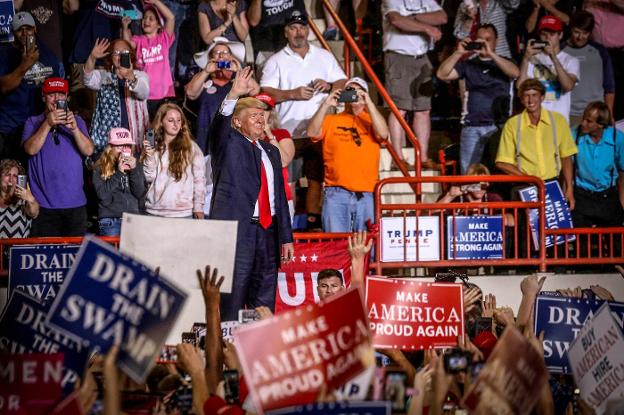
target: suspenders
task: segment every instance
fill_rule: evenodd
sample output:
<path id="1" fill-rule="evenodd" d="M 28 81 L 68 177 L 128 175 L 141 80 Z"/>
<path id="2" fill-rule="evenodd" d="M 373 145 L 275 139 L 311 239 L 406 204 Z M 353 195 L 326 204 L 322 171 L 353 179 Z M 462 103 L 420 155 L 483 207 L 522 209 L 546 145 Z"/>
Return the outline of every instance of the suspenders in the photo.
<path id="1" fill-rule="evenodd" d="M 547 111 L 552 128 L 553 134 L 553 142 L 555 150 L 556 171 L 559 172 L 561 168 L 560 156 L 557 141 L 557 132 L 553 117 L 551 111 Z M 517 118 L 517 123 L 516 130 L 517 134 L 516 151 L 516 167 L 521 171 L 520 147 L 521 135 L 521 120 L 522 112 Z"/>

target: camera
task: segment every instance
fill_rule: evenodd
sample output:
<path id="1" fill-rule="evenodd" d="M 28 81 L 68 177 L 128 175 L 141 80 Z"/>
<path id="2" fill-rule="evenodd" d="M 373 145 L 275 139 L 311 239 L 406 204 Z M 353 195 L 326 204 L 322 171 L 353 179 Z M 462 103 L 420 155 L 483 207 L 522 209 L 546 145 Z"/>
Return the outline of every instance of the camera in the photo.
<path id="1" fill-rule="evenodd" d="M 260 316 L 256 310 L 250 309 L 245 309 L 243 310 L 239 310 L 238 317 L 239 323 L 244 324 L 250 323 L 255 321 L 260 320 Z"/>
<path id="2" fill-rule="evenodd" d="M 25 175 L 18 175 L 17 180 L 17 185 L 22 188 L 26 188 L 27 184 L 27 176 Z"/>
<path id="3" fill-rule="evenodd" d="M 36 47 L 36 43 L 35 36 L 33 35 L 31 35 L 27 37 L 26 42 L 26 50 L 29 52 L 33 51 Z"/>
<path id="4" fill-rule="evenodd" d="M 465 45 L 464 49 L 468 51 L 474 51 L 479 50 L 483 48 L 484 44 L 483 42 L 469 42 Z"/>
<path id="5" fill-rule="evenodd" d="M 534 41 L 532 44 L 533 48 L 540 49 L 544 49 L 547 45 L 548 47 L 548 43 L 543 41 Z"/>
<path id="6" fill-rule="evenodd" d="M 482 188 L 481 184 L 475 183 L 477 184 L 473 183 L 474 184 L 469 184 L 460 186 L 460 191 L 461 189 L 462 193 L 473 192 L 481 191 L 483 189 Z"/>
<path id="7" fill-rule="evenodd" d="M 352 88 L 345 88 L 347 89 L 341 91 L 337 100 L 338 102 L 347 103 L 357 102 L 358 99 L 356 90 Z"/>
<path id="8" fill-rule="evenodd" d="M 182 335 L 182 343 L 186 343 L 191 344 L 194 346 L 198 345 L 197 344 L 197 340 L 196 333 L 194 332 L 183 332 Z"/>
<path id="9" fill-rule="evenodd" d="M 216 62 L 218 70 L 219 69 L 230 69 L 231 67 L 231 62 L 227 60 L 220 60 Z"/>
<path id="10" fill-rule="evenodd" d="M 130 53 L 121 53 L 120 56 L 120 66 L 127 69 L 131 68 L 131 66 Z"/>
<path id="11" fill-rule="evenodd" d="M 388 370 L 385 375 L 384 390 L 384 400 L 391 402 L 393 412 L 403 412 L 406 410 L 407 388 L 407 376 L 405 372 L 393 370 Z"/>
<path id="12" fill-rule="evenodd" d="M 145 138 L 148 142 L 151 147 L 154 147 L 155 145 L 155 134 L 153 129 L 148 129 L 145 134 Z"/>
<path id="13" fill-rule="evenodd" d="M 470 353 L 456 348 L 455 349 L 451 349 L 448 353 L 444 354 L 444 367 L 446 372 L 450 374 L 455 374 L 461 372 L 465 372 L 470 368 L 471 362 L 472 357 Z"/>
<path id="14" fill-rule="evenodd" d="M 66 112 L 68 108 L 68 104 L 67 100 L 63 99 L 60 99 L 56 101 L 56 109 L 65 110 Z"/>
<path id="15" fill-rule="evenodd" d="M 239 375 L 237 370 L 227 370 L 223 372 L 224 382 L 225 401 L 230 404 L 238 404 L 240 399 L 239 382 Z"/>

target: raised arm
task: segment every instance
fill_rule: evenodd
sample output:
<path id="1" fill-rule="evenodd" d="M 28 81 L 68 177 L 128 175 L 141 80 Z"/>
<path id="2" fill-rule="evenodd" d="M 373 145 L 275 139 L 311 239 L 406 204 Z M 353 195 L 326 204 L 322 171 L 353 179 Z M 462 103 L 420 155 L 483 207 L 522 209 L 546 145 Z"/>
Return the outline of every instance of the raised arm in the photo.
<path id="1" fill-rule="evenodd" d="M 136 50 L 136 44 L 133 40 L 132 37 L 133 37 L 132 33 L 130 29 L 130 25 L 132 21 L 128 16 L 124 16 L 122 19 L 122 37 L 125 41 L 129 43 L 132 49 Z"/>
<path id="2" fill-rule="evenodd" d="M 175 32 L 175 16 L 169 8 L 160 0 L 144 0 L 145 5 L 152 5 L 156 8 L 163 18 L 165 23 L 164 29 L 171 37 Z"/>
<path id="3" fill-rule="evenodd" d="M 251 1 L 247 10 L 246 15 L 248 22 L 251 27 L 255 27 L 260 23 L 262 15 L 262 0 L 251 0 Z"/>
<path id="4" fill-rule="evenodd" d="M 322 129 L 323 123 L 326 116 L 331 109 L 337 106 L 337 100 L 341 90 L 336 90 L 329 94 L 324 100 L 308 123 L 307 131 L 307 135 L 316 141 L 322 139 L 323 132 Z"/>
<path id="5" fill-rule="evenodd" d="M 224 276 L 218 277 L 218 269 L 211 270 L 211 266 L 206 266 L 203 275 L 200 270 L 197 270 L 197 277 L 203 296 L 205 307 L 206 329 L 205 343 L 204 345 L 206 365 L 204 374 L 209 393 L 216 393 L 217 386 L 222 377 L 223 357 L 223 353 L 221 341 L 220 300 L 220 288 L 224 280 Z"/>

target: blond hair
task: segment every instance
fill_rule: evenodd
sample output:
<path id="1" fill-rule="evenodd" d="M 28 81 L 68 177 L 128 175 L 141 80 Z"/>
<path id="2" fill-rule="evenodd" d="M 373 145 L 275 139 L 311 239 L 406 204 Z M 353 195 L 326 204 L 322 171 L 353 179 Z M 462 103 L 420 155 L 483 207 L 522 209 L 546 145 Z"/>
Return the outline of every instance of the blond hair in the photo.
<path id="1" fill-rule="evenodd" d="M 95 163 L 95 167 L 100 167 L 100 176 L 103 180 L 107 180 L 112 177 L 115 172 L 117 168 L 118 156 L 113 149 L 111 145 L 107 145 L 107 146 L 100 156 L 100 157 Z"/>

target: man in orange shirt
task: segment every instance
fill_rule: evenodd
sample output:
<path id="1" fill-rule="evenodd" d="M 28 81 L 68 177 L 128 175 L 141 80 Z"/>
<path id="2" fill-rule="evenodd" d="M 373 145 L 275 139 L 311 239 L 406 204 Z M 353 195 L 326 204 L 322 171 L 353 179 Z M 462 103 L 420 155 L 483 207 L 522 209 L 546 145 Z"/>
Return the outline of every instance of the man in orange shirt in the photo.
<path id="1" fill-rule="evenodd" d="M 312 141 L 323 141 L 323 153 L 325 172 L 325 184 L 322 214 L 323 228 L 326 232 L 348 232 L 366 230 L 365 222 L 369 219 L 374 220 L 373 191 L 378 178 L 378 169 L 380 153 L 380 144 L 388 141 L 389 133 L 387 124 L 368 94 L 368 85 L 363 79 L 356 77 L 346 82 L 344 91 L 336 90 L 328 96 L 309 122 L 307 132 Z M 339 114 L 329 114 L 330 110 L 337 107 L 339 102 L 345 102 L 345 111 Z M 355 93 L 355 101 L 347 102 L 340 98 Z"/>

